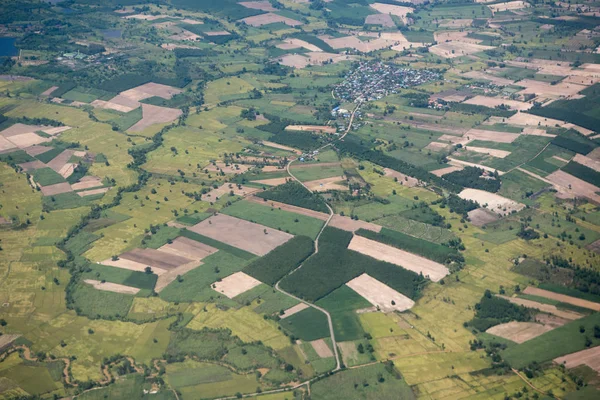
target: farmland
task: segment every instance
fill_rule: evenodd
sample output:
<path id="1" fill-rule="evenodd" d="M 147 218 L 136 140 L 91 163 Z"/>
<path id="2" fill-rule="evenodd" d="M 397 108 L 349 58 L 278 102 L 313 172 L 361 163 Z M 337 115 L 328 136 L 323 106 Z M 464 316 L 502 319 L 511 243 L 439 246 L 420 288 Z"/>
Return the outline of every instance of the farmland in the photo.
<path id="1" fill-rule="evenodd" d="M 436 399 L 599 398 L 596 355 L 600 346 L 600 112 L 600 8 L 597 3 L 424 1 L 260 1 L 168 0 L 153 2 L 8 0 L 0 4 L 0 286 L 0 399 L 165 399 L 248 398 L 257 400 L 312 399 Z"/>

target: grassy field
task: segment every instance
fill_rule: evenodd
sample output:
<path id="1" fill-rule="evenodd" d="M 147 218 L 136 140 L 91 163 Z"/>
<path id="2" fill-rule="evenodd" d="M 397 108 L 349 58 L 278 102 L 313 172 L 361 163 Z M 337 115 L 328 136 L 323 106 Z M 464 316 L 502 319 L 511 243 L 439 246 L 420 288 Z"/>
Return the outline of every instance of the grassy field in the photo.
<path id="1" fill-rule="evenodd" d="M 318 339 L 329 336 L 329 330 L 326 316 L 322 312 L 310 307 L 286 318 L 280 321 L 280 325 L 291 335 L 304 341 L 309 341 Z"/>
<path id="2" fill-rule="evenodd" d="M 355 291 L 344 285 L 334 291 L 317 302 L 319 306 L 326 309 L 331 314 L 336 340 L 341 341 L 350 341 L 362 338 L 365 333 L 360 323 L 356 310 L 368 308 L 373 305 L 356 293 Z"/>

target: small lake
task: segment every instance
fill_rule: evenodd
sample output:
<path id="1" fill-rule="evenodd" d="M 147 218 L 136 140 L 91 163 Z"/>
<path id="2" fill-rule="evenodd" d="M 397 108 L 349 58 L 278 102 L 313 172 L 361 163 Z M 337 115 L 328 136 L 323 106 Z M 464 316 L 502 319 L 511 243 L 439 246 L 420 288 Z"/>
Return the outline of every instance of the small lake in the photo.
<path id="1" fill-rule="evenodd" d="M 113 29 L 115 30 L 104 30 L 102 33 L 105 39 L 117 39 L 121 38 L 121 35 L 122 31 L 117 29 Z"/>
<path id="2" fill-rule="evenodd" d="M 18 55 L 19 52 L 15 45 L 16 38 L 6 37 L 0 37 L 0 57 L 7 57 L 14 56 Z"/>

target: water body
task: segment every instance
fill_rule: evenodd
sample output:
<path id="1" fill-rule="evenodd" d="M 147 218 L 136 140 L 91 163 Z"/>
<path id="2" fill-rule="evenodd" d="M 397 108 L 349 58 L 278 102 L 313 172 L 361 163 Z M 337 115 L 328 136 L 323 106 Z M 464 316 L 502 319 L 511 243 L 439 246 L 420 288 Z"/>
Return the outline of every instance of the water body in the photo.
<path id="1" fill-rule="evenodd" d="M 19 52 L 15 45 L 16 38 L 7 37 L 0 37 L 0 57 L 9 57 L 18 55 Z"/>
<path id="2" fill-rule="evenodd" d="M 122 31 L 117 29 L 112 30 L 108 29 L 110 30 L 105 30 L 102 32 L 105 39 L 115 39 L 121 38 L 121 35 Z"/>

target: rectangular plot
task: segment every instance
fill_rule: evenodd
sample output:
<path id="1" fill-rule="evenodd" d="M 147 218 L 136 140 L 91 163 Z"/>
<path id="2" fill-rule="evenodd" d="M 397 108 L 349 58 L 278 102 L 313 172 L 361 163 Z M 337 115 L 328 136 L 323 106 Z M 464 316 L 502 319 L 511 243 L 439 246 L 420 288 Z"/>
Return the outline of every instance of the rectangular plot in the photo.
<path id="1" fill-rule="evenodd" d="M 372 304 L 384 312 L 405 311 L 413 307 L 415 303 L 409 298 L 399 293 L 393 289 L 365 273 L 363 274 L 345 284 L 352 289 Z"/>
<path id="2" fill-rule="evenodd" d="M 214 283 L 211 287 L 216 291 L 223 294 L 227 297 L 231 299 L 261 284 L 261 282 L 243 272 L 237 272 L 219 281 Z"/>
<path id="3" fill-rule="evenodd" d="M 177 237 L 171 244 L 167 244 L 159 248 L 160 251 L 182 256 L 195 260 L 201 260 L 211 254 L 215 253 L 218 249 L 208 245 L 183 237 Z"/>
<path id="4" fill-rule="evenodd" d="M 145 272 L 146 267 L 148 267 L 148 264 L 142 263 L 127 259 L 123 258 L 120 258 L 117 260 L 108 259 L 101 262 L 99 264 L 121 268 L 133 271 Z M 153 273 L 159 276 L 165 273 L 166 270 L 158 268 L 153 268 Z"/>
<path id="5" fill-rule="evenodd" d="M 169 270 L 177 267 L 194 261 L 187 258 L 166 253 L 153 249 L 148 248 L 146 249 L 135 249 L 121 254 L 120 258 L 123 258 L 154 267 Z"/>
<path id="6" fill-rule="evenodd" d="M 189 228 L 190 231 L 197 233 L 260 256 L 264 255 L 292 238 L 292 235 L 254 223 L 222 214 L 218 214 L 203 221 Z"/>

